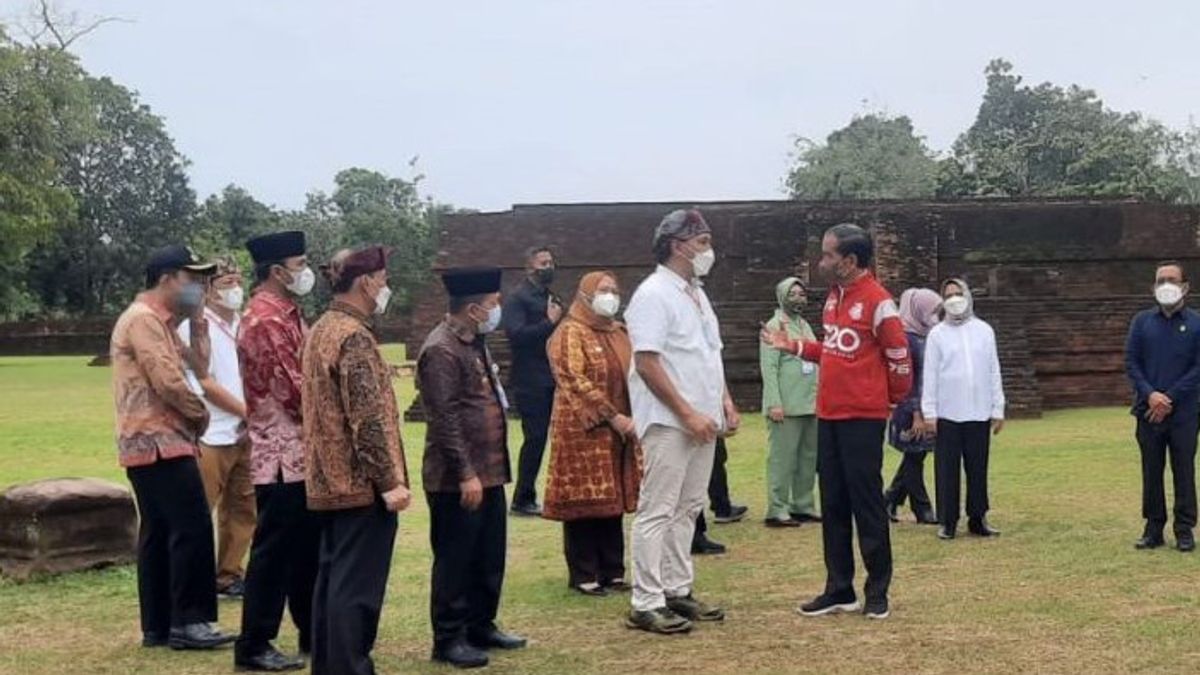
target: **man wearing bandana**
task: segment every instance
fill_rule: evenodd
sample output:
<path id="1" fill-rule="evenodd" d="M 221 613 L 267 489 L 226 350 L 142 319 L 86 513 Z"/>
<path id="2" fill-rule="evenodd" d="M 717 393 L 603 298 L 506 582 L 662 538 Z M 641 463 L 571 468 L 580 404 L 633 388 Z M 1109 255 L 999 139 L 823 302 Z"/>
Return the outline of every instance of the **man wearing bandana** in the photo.
<path id="1" fill-rule="evenodd" d="M 735 433 L 741 420 L 726 387 L 719 322 L 700 280 L 709 273 L 715 260 L 711 229 L 698 209 L 668 212 L 654 232 L 652 244 L 658 267 L 636 290 L 625 315 L 635 355 L 629 387 L 635 429 L 644 451 L 643 481 L 631 535 L 634 589 L 627 627 L 658 634 L 690 632 L 695 622 L 722 622 L 725 611 L 700 600 L 693 594 L 694 572 L 691 549 L 697 516 L 701 513 L 713 466 L 717 437 Z"/>

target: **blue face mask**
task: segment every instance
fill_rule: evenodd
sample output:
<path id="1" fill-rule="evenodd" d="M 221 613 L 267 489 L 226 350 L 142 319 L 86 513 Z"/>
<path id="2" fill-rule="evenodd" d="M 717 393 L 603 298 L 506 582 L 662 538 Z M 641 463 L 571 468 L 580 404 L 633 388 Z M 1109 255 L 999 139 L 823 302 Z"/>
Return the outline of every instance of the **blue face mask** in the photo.
<path id="1" fill-rule="evenodd" d="M 478 333 L 483 334 L 494 332 L 500 325 L 502 313 L 502 309 L 500 305 L 496 305 L 489 309 L 488 313 L 488 317 L 486 321 L 478 327 Z"/>

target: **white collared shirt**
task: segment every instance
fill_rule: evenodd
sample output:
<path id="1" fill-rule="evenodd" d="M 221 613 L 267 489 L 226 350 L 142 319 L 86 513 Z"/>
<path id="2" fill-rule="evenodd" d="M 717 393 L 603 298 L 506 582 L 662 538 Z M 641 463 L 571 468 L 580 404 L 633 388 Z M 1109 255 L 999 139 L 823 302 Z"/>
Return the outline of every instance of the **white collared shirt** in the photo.
<path id="1" fill-rule="evenodd" d="M 665 370 L 681 397 L 700 413 L 710 417 L 723 429 L 725 425 L 723 406 L 725 379 L 719 323 L 707 296 L 698 283 L 693 284 L 661 264 L 652 275 L 642 282 L 633 296 L 624 315 L 634 352 L 659 353 Z M 682 429 L 684 425 L 669 408 L 652 393 L 634 367 L 628 377 L 633 420 L 639 437 L 643 437 L 649 427 L 656 424 Z M 689 292 L 689 285 L 694 289 L 694 298 Z"/>
<path id="2" fill-rule="evenodd" d="M 973 317 L 961 325 L 944 322 L 934 327 L 927 338 L 924 356 L 923 370 L 922 413 L 926 419 L 942 419 L 953 422 L 982 422 L 1004 418 L 1006 404 L 994 332 L 991 326 L 978 318 Z"/>
<path id="3" fill-rule="evenodd" d="M 205 307 L 205 315 L 209 325 L 209 335 L 211 346 L 210 373 L 216 382 L 238 400 L 244 402 L 244 395 L 236 344 L 237 330 L 241 320 L 235 316 L 233 323 L 227 323 L 212 309 Z M 243 419 L 213 405 L 203 394 L 202 389 L 194 373 L 188 368 L 186 375 L 189 386 L 195 393 L 205 399 L 205 404 L 210 414 L 209 426 L 201 439 L 202 444 L 215 447 L 235 445 L 239 439 L 238 431 Z M 183 320 L 178 328 L 178 333 L 185 344 L 190 345 L 190 320 Z"/>

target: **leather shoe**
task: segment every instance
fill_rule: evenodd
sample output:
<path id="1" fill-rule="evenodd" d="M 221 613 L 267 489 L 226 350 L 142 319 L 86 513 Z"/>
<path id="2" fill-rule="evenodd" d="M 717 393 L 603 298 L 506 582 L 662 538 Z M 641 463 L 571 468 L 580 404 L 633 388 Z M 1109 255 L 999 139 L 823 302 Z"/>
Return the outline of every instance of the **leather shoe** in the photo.
<path id="1" fill-rule="evenodd" d="M 485 650 L 491 649 L 510 650 L 521 649 L 527 647 L 527 639 L 504 632 L 494 627 L 488 630 L 470 634 L 468 638 L 469 645 L 478 649 Z"/>
<path id="2" fill-rule="evenodd" d="M 527 517 L 538 517 L 542 515 L 542 509 L 537 503 L 531 503 L 527 504 L 513 504 L 511 508 L 511 512 L 514 516 Z"/>
<path id="3" fill-rule="evenodd" d="M 173 650 L 204 650 L 217 648 L 231 643 L 236 640 L 236 636 L 225 634 L 208 623 L 195 623 L 171 628 L 168 643 Z"/>
<path id="4" fill-rule="evenodd" d="M 939 528 L 937 535 L 939 539 L 947 541 L 955 539 L 956 535 L 956 528 L 944 525 Z"/>
<path id="5" fill-rule="evenodd" d="M 1158 548 L 1163 546 L 1165 542 L 1162 536 L 1149 534 L 1142 537 L 1135 542 L 1135 549 L 1140 550 L 1149 550 Z"/>
<path id="6" fill-rule="evenodd" d="M 801 522 L 789 518 L 785 519 L 781 518 L 768 518 L 764 520 L 765 526 L 769 528 L 796 528 L 801 526 Z"/>
<path id="7" fill-rule="evenodd" d="M 919 524 L 931 525 L 935 525 L 939 524 L 936 515 L 932 509 L 925 509 L 915 513 L 916 522 Z"/>
<path id="8" fill-rule="evenodd" d="M 1177 549 L 1181 552 L 1190 552 L 1194 551 L 1196 547 L 1194 535 L 1190 532 L 1185 533 L 1179 533 L 1176 535 L 1177 543 Z"/>
<path id="9" fill-rule="evenodd" d="M 142 646 L 147 648 L 164 647 L 168 645 L 169 641 L 169 632 L 162 632 L 148 631 L 143 633 Z"/>
<path id="10" fill-rule="evenodd" d="M 728 551 L 724 545 L 709 539 L 702 535 L 693 542 L 691 551 L 695 555 L 717 555 L 724 554 Z"/>
<path id="11" fill-rule="evenodd" d="M 991 527 L 985 518 L 969 521 L 968 529 L 971 535 L 982 537 L 993 537 L 998 536 L 1002 533 L 995 528 Z"/>
<path id="12" fill-rule="evenodd" d="M 821 516 L 815 514 L 801 513 L 790 513 L 791 519 L 801 523 L 820 523 L 822 520 Z"/>
<path id="13" fill-rule="evenodd" d="M 266 650 L 250 656 L 235 654 L 235 670 L 241 672 L 249 671 L 254 672 L 280 672 L 304 669 L 305 663 L 302 659 L 286 656 L 272 646 L 268 646 Z"/>
<path id="14" fill-rule="evenodd" d="M 725 513 L 714 513 L 714 523 L 719 524 L 729 524 L 739 522 L 744 519 L 748 512 L 748 507 L 740 505 L 731 505 L 729 512 Z"/>
<path id="15" fill-rule="evenodd" d="M 489 662 L 489 658 L 487 654 L 468 644 L 465 640 L 459 639 L 443 645 L 435 645 L 432 656 L 432 661 L 448 664 L 456 668 L 463 669 L 481 668 L 487 666 Z"/>
<path id="16" fill-rule="evenodd" d="M 240 599 L 244 598 L 245 592 L 245 583 L 243 579 L 237 578 L 227 585 L 218 590 L 218 596 L 227 599 Z"/>

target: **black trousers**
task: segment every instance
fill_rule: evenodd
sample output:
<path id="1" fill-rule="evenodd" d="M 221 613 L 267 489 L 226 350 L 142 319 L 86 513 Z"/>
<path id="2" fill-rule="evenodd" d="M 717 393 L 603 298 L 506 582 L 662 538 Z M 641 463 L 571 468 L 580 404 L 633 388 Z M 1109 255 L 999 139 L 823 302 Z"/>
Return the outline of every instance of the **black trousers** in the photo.
<path id="1" fill-rule="evenodd" d="M 137 556 L 138 588 L 142 632 L 166 635 L 172 627 L 217 620 L 215 555 L 212 523 L 197 462 L 192 456 L 178 459 L 162 459 L 148 466 L 127 468 L 127 474 L 135 494 L 140 517 Z"/>
<path id="2" fill-rule="evenodd" d="M 1171 418 L 1162 424 L 1152 424 L 1144 419 L 1138 418 L 1136 436 L 1141 450 L 1143 497 L 1143 516 L 1147 522 L 1147 533 L 1161 533 L 1167 521 L 1164 481 L 1164 470 L 1169 456 L 1174 488 L 1174 530 L 1177 534 L 1190 532 L 1197 524 L 1197 501 L 1195 477 L 1195 459 L 1197 448 L 1197 434 L 1200 421 L 1194 414 L 1177 419 Z"/>
<path id="3" fill-rule="evenodd" d="M 886 598 L 890 584 L 893 566 L 889 524 L 883 495 L 882 480 L 883 439 L 886 425 L 885 421 L 865 420 L 830 421 L 820 419 L 818 427 L 818 463 L 824 555 L 827 572 L 826 594 L 842 596 L 853 595 L 855 567 L 852 538 L 854 527 L 858 530 L 859 547 L 867 572 L 865 592 L 868 599 Z"/>
<path id="4" fill-rule="evenodd" d="M 484 489 L 482 504 L 474 511 L 469 511 L 461 506 L 459 493 L 426 493 L 431 519 L 431 543 L 434 555 L 432 574 L 431 615 L 435 644 L 443 645 L 465 637 L 471 631 L 482 631 L 493 627 L 498 610 L 505 571 L 507 536 L 506 500 L 503 486 Z"/>
<path id="5" fill-rule="evenodd" d="M 961 475 L 965 470 L 967 486 L 966 510 L 969 520 L 983 519 L 989 509 L 988 488 L 988 465 L 991 437 L 991 422 L 967 422 L 959 423 L 938 419 L 935 455 L 935 469 L 937 512 L 941 525 L 950 528 L 956 527 L 960 514 Z"/>
<path id="6" fill-rule="evenodd" d="M 518 410 L 520 414 L 524 441 L 519 452 L 518 476 L 513 498 L 514 505 L 531 505 L 537 502 L 536 483 L 541 466 L 550 426 L 554 395 L 554 388 L 539 388 L 519 389 L 515 392 Z"/>
<path id="7" fill-rule="evenodd" d="M 312 656 L 311 666 L 313 675 L 367 675 L 376 672 L 371 655 L 376 639 L 392 558 L 398 522 L 397 514 L 388 511 L 382 501 L 377 501 L 373 506 L 320 513 L 317 517 L 321 525 L 319 566 L 313 603 Z"/>
<path id="8" fill-rule="evenodd" d="M 925 460 L 928 453 L 924 452 L 905 452 L 887 492 L 887 498 L 896 505 L 903 505 L 907 499 L 914 513 L 922 513 L 933 508 L 926 487 L 924 473 Z"/>
<path id="9" fill-rule="evenodd" d="M 718 438 L 715 451 L 713 468 L 708 488 L 711 509 L 717 516 L 725 516 L 731 514 L 732 504 L 729 492 L 728 479 L 726 466 L 728 455 L 725 439 Z"/>
<path id="10" fill-rule="evenodd" d="M 623 579 L 626 571 L 624 563 L 624 538 L 621 515 L 609 518 L 584 519 L 563 522 L 564 552 L 569 573 L 569 585 L 573 587 L 587 583 L 606 585 L 614 581 Z"/>
<path id="11" fill-rule="evenodd" d="M 241 633 L 235 648 L 242 654 L 253 655 L 265 649 L 268 643 L 277 638 L 286 604 L 299 634 L 299 648 L 303 651 L 311 651 L 312 607 L 320 541 L 320 529 L 315 514 L 307 509 L 304 482 L 278 483 L 255 486 L 257 506 L 257 523 L 247 569 Z"/>

